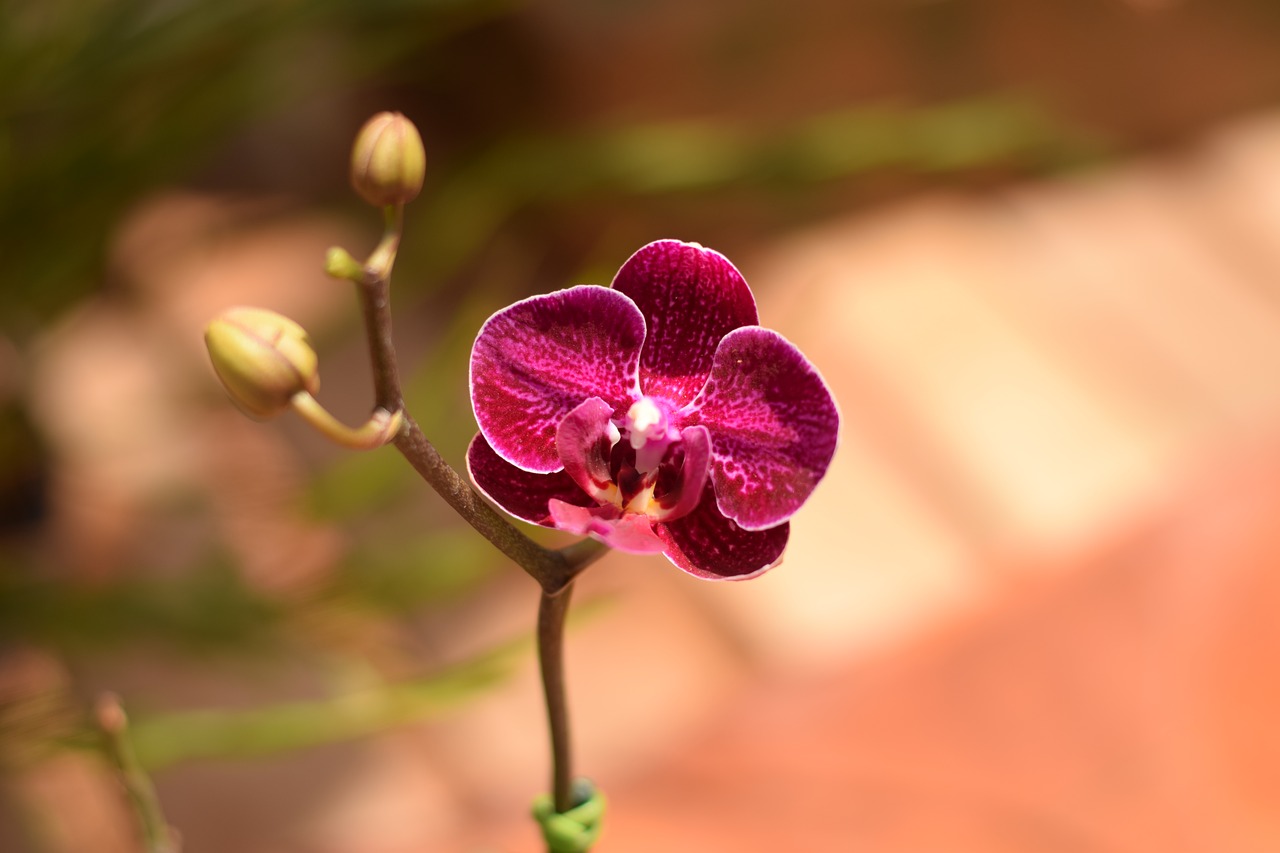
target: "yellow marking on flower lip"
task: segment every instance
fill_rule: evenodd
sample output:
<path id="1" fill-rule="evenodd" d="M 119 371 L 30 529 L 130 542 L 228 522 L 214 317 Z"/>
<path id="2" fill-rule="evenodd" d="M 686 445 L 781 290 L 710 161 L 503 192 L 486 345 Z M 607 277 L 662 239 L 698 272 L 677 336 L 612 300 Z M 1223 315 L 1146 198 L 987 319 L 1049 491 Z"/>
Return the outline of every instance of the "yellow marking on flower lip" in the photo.
<path id="1" fill-rule="evenodd" d="M 654 499 L 654 485 L 651 485 L 639 491 L 628 503 L 622 510 L 627 513 L 639 514 L 656 517 L 657 513 L 652 512 L 651 508 L 657 503 Z"/>
<path id="2" fill-rule="evenodd" d="M 621 509 L 623 509 L 621 491 L 617 485 L 611 482 L 602 487 L 597 485 L 595 489 L 591 492 L 591 497 L 602 504 L 611 504 Z M 596 485 L 594 481 L 592 485 Z"/>
<path id="3" fill-rule="evenodd" d="M 655 484 L 643 489 L 634 496 L 624 509 L 624 512 L 644 515 L 655 521 L 664 521 L 671 518 L 675 505 L 668 507 L 654 497 Z"/>

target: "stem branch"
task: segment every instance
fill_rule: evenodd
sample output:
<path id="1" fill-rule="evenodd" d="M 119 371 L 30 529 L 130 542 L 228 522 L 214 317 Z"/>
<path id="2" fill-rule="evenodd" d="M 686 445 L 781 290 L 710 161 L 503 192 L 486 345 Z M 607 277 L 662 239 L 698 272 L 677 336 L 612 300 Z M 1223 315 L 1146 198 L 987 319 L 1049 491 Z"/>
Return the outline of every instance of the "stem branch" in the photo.
<path id="1" fill-rule="evenodd" d="M 147 853 L 180 853 L 180 841 L 165 819 L 154 786 L 138 761 L 128 736 L 126 716 L 117 697 L 108 693 L 99 699 L 95 710 L 98 726 L 103 735 L 106 752 L 119 774 L 129 800 L 137 819 Z"/>
<path id="2" fill-rule="evenodd" d="M 406 416 L 405 423 L 394 443 L 397 448 L 430 486 L 471 526 L 536 580 L 545 592 L 554 592 L 566 586 L 586 562 L 579 558 L 580 567 L 571 564 L 565 553 L 542 547 L 522 533 L 483 500 L 460 474 L 446 462 L 412 418 Z M 605 546 L 590 540 L 603 550 Z"/>
<path id="3" fill-rule="evenodd" d="M 577 543 L 559 551 L 542 547 L 520 531 L 485 502 L 456 470 L 447 463 L 404 409 L 403 393 L 393 344 L 389 292 L 389 282 L 402 224 L 402 207 L 393 207 L 386 210 L 386 232 L 364 267 L 365 275 L 358 288 L 372 365 L 376 406 L 389 412 L 404 412 L 404 423 L 394 441 L 395 446 L 426 482 L 469 524 L 535 579 L 546 593 L 554 594 L 566 587 L 579 572 L 605 552 L 606 546 L 593 540 Z"/>

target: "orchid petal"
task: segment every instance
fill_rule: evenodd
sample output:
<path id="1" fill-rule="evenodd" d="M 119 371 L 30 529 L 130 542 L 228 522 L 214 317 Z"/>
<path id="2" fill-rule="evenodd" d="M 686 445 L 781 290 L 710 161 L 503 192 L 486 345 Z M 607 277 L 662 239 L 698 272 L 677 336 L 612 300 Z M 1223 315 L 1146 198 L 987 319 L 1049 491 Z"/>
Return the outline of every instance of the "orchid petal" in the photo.
<path id="1" fill-rule="evenodd" d="M 491 447 L 482 434 L 476 434 L 468 448 L 467 459 L 468 471 L 473 482 L 484 495 L 508 513 L 520 519 L 545 526 L 553 526 L 548 503 L 553 500 L 571 504 L 592 506 L 596 503 L 563 471 L 541 474 L 526 471 L 501 458 Z"/>
<path id="2" fill-rule="evenodd" d="M 839 417 L 834 400 L 818 372 L 796 348 L 778 333 L 758 327 L 745 327 L 729 333 L 719 345 L 708 381 L 686 415 L 686 423 L 702 423 L 710 429 L 713 448 L 711 477 L 720 511 L 748 530 L 763 530 L 789 518 L 806 500 L 827 469 L 837 443 Z"/>
<path id="3" fill-rule="evenodd" d="M 549 505 L 553 527 L 578 535 L 592 535 L 615 549 L 636 553 L 654 553 L 663 551 L 666 546 L 653 531 L 650 519 L 646 515 L 631 513 L 623 514 L 618 507 L 611 505 L 584 507 L 553 499 Z"/>
<path id="4" fill-rule="evenodd" d="M 599 397 L 592 397 L 581 404 L 564 417 L 557 428 L 556 445 L 565 471 L 582 490 L 600 503 L 612 503 L 618 492 L 618 487 L 614 484 L 609 465 L 610 450 L 619 439 L 619 431 L 610 418 L 614 408 Z"/>
<path id="5" fill-rule="evenodd" d="M 758 323 L 754 298 L 739 271 L 725 256 L 696 244 L 664 239 L 641 248 L 621 267 L 611 286 L 628 297 L 639 307 L 648 329 L 640 364 L 640 385 L 646 395 L 666 397 L 678 408 L 691 401 L 706 382 L 718 343 L 730 330 Z"/>
<path id="6" fill-rule="evenodd" d="M 748 530 L 722 515 L 717 506 L 712 487 L 708 484 L 702 499 L 693 512 L 676 520 L 655 524 L 655 531 L 666 545 L 665 554 L 674 565 L 697 577 L 710 580 L 743 580 L 755 577 L 779 563 L 789 536 L 789 522 L 761 531 Z"/>
<path id="7" fill-rule="evenodd" d="M 638 396 L 638 365 L 646 328 L 643 315 L 624 294 L 602 287 L 585 285 L 523 300 L 492 315 L 481 328 L 472 351 L 470 370 L 472 404 L 481 433 L 499 456 L 527 472 L 547 473 L 559 470 L 562 464 L 555 445 L 556 431 L 561 419 L 585 400 L 598 396 L 613 407 L 624 409 Z"/>

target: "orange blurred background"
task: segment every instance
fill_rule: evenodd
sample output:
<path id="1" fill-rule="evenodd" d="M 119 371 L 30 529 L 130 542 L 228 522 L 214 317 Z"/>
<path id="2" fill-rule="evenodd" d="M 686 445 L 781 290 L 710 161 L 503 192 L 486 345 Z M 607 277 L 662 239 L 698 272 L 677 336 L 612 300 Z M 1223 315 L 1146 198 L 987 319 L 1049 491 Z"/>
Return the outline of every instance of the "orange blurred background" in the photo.
<path id="1" fill-rule="evenodd" d="M 321 353 L 322 401 L 355 423 L 373 400 L 354 297 L 321 273 L 328 245 L 368 252 L 379 224 L 346 187 L 347 146 L 368 114 L 400 109 L 418 124 L 428 147 L 428 187 L 412 206 L 395 282 L 396 334 L 412 412 L 448 459 L 459 464 L 473 428 L 465 383 L 468 348 L 483 318 L 517 298 L 581 282 L 605 283 L 635 247 L 664 236 L 697 241 L 727 253 L 757 291 L 762 321 L 797 343 L 828 379 L 843 412 L 842 443 L 826 481 L 796 518 L 784 565 L 749 584 L 710 584 L 685 577 L 660 558 L 611 554 L 581 580 L 567 657 L 578 767 L 610 797 L 601 853 L 670 850 L 1046 853 L 1259 853 L 1280 849 L 1280 524 L 1280 12 L 1265 0 L 798 0 L 794 3 L 378 0 L 360 8 L 331 0 L 107 9 L 71 0 L 14 11 L 0 53 L 8 77 L 0 135 L 0 253 L 10 267 L 0 306 L 0 851 L 141 851 L 119 787 L 87 735 L 87 709 L 102 690 L 120 693 L 167 815 L 192 851 L 383 853 L 540 850 L 526 804 L 547 786 L 548 750 L 531 645 L 537 588 L 458 523 L 390 448 L 361 456 L 329 447 L 292 417 L 254 424 L 232 409 L 205 362 L 200 330 L 220 309 L 245 302 L 281 310 L 310 329 Z"/>

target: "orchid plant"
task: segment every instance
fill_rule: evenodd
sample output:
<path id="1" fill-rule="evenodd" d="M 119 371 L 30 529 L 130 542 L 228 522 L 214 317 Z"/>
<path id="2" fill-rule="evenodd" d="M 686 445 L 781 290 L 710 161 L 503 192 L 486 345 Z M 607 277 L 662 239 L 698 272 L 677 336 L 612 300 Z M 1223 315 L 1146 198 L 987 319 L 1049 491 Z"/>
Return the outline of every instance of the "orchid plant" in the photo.
<path id="1" fill-rule="evenodd" d="M 525 299 L 496 312 L 481 326 L 470 357 L 470 393 L 479 430 L 466 453 L 472 486 L 444 460 L 405 409 L 392 339 L 388 283 L 401 238 L 404 206 L 420 192 L 426 160 L 419 132 L 400 114 L 382 113 L 369 120 L 358 137 L 352 156 L 352 185 L 385 215 L 384 238 L 363 263 L 341 249 L 331 249 L 325 266 L 331 275 L 357 284 L 373 367 L 376 405 L 368 421 L 355 429 L 339 423 L 318 402 L 317 360 L 300 326 L 261 308 L 233 308 L 211 323 L 205 335 L 214 369 L 235 402 L 250 415 L 266 419 L 290 407 L 332 440 L 357 449 L 392 443 L 427 482 L 474 528 L 535 579 L 541 587 L 537 637 L 552 742 L 551 793 L 535 801 L 534 811 L 550 852 L 590 850 L 600 830 L 604 797 L 589 783 L 572 775 L 562 655 L 565 619 L 575 577 L 610 549 L 663 554 L 682 571 L 707 580 L 739 580 L 756 577 L 780 562 L 790 533 L 789 520 L 822 480 L 836 447 L 839 417 L 832 395 L 814 366 L 783 336 L 759 325 L 755 300 L 744 278 L 726 257 L 696 243 L 661 240 L 642 247 L 624 263 L 609 287 L 583 285 Z M 562 549 L 543 548 L 494 510 L 481 494 L 516 519 L 586 537 Z"/>

